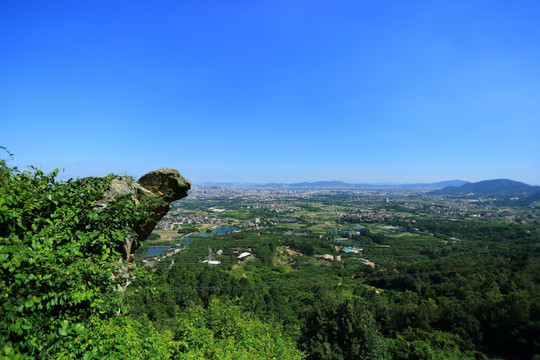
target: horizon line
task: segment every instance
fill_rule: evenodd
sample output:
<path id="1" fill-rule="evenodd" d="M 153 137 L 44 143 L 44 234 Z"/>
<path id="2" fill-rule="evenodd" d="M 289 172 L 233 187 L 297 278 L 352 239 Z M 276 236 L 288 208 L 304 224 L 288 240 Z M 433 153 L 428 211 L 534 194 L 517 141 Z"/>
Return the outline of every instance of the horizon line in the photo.
<path id="1" fill-rule="evenodd" d="M 540 184 L 530 184 L 522 181 L 509 179 L 510 178 L 497 178 L 493 179 L 487 179 L 476 181 L 464 180 L 460 179 L 444 180 L 429 182 L 390 182 L 386 181 L 376 182 L 348 182 L 340 180 L 324 180 L 308 181 L 286 182 L 279 182 L 275 181 L 265 182 L 259 182 L 253 181 L 249 182 L 231 181 L 202 181 L 192 182 L 193 185 L 270 185 L 274 184 L 279 185 L 287 185 L 310 184 L 323 182 L 324 183 L 333 183 L 337 182 L 346 185 L 360 185 L 383 186 L 425 185 L 430 185 L 445 182 L 461 181 L 465 183 L 476 183 L 485 181 L 500 180 L 509 180 L 523 183 L 530 186 L 540 186 Z"/>

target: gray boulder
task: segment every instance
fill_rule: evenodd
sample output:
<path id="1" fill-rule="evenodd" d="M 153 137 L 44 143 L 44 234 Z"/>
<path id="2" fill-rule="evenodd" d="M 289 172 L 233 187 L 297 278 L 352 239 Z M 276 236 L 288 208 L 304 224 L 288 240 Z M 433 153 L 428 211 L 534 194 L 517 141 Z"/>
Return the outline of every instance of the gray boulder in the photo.
<path id="1" fill-rule="evenodd" d="M 157 224 L 167 213 L 170 209 L 170 203 L 176 200 L 186 197 L 191 187 L 191 183 L 181 175 L 179 171 L 173 168 L 167 167 L 155 170 L 144 175 L 136 182 L 115 179 L 111 181 L 111 188 L 105 192 L 105 198 L 95 204 L 96 208 L 104 208 L 109 204 L 115 201 L 116 197 L 122 195 L 130 195 L 135 203 L 139 203 L 139 198 L 144 194 L 161 198 L 163 201 L 151 209 L 151 215 L 147 218 L 135 224 L 134 229 L 137 235 L 137 239 L 126 239 L 121 249 L 123 260 L 130 262 L 133 260 L 133 254 L 141 242 L 147 239 Z"/>
<path id="2" fill-rule="evenodd" d="M 186 192 L 190 189 L 191 185 L 189 181 L 182 176 L 178 170 L 168 167 L 163 168 L 152 171 L 144 175 L 138 180 L 138 184 L 147 190 L 155 194 L 158 194 L 163 197 L 165 201 L 171 202 L 185 197 L 189 194 Z"/>

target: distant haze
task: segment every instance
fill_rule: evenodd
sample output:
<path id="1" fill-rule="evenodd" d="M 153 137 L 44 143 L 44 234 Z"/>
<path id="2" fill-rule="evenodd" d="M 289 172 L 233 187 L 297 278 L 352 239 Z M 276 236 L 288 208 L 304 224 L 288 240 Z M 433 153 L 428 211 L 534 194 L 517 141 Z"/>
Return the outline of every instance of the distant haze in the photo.
<path id="1" fill-rule="evenodd" d="M 470 183 L 462 180 L 449 180 L 451 181 L 446 181 L 431 183 L 398 184 L 396 183 L 346 183 L 342 181 L 320 181 L 312 182 L 290 183 L 231 183 L 221 182 L 215 183 L 211 182 L 201 183 L 196 185 L 238 186 L 259 187 L 293 188 L 312 188 L 317 189 L 322 188 L 351 189 L 367 187 L 383 187 L 408 189 L 406 188 L 415 189 L 421 188 L 428 189 L 440 189 L 448 187 L 457 187 Z"/>

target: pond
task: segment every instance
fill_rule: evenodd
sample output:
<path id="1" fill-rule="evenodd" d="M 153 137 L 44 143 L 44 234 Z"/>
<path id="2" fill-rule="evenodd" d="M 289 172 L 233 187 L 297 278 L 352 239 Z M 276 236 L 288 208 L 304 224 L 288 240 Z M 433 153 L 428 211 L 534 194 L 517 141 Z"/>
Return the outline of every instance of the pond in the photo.
<path id="1" fill-rule="evenodd" d="M 214 230 L 215 233 L 217 234 L 221 234 L 231 232 L 239 229 L 235 227 L 225 227 L 223 228 L 219 228 Z"/>
<path id="2" fill-rule="evenodd" d="M 171 248 L 172 247 L 155 246 L 157 247 L 151 247 L 147 250 L 146 255 L 146 257 L 152 257 L 161 255 L 164 253 L 168 252 Z"/>
<path id="3" fill-rule="evenodd" d="M 192 241 L 184 241 L 182 242 L 176 243 L 177 246 L 188 245 L 190 245 L 194 242 Z"/>
<path id="4" fill-rule="evenodd" d="M 214 234 L 212 233 L 201 233 L 197 234 L 191 235 L 188 237 L 184 237 L 184 241 L 185 240 L 197 240 L 193 238 L 206 238 L 214 236 Z M 190 241 L 192 242 L 194 241 Z"/>
<path id="5" fill-rule="evenodd" d="M 201 233 L 193 236 L 197 237 L 211 237 L 215 234 L 211 233 Z"/>
<path id="6" fill-rule="evenodd" d="M 357 230 L 361 230 L 365 228 L 362 226 L 353 226 L 353 229 Z"/>

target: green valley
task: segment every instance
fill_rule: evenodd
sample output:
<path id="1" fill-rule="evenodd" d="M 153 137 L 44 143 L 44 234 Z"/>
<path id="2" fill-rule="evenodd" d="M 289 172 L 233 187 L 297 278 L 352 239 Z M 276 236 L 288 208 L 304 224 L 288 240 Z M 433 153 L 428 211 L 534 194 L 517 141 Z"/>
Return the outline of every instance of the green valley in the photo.
<path id="1" fill-rule="evenodd" d="M 176 201 L 144 242 L 135 239 L 163 207 L 161 195 L 110 195 L 109 186 L 140 186 L 132 179 L 114 176 L 57 182 L 56 173 L 46 174 L 36 169 L 22 172 L 2 162 L 0 213 L 1 305 L 0 348 L 3 358 L 45 358 L 266 359 L 533 359 L 540 355 L 540 233 L 538 204 L 486 196 L 445 196 L 412 189 L 283 189 L 273 187 L 193 186 L 187 199 Z M 133 243 L 134 254 L 121 250 Z"/>

